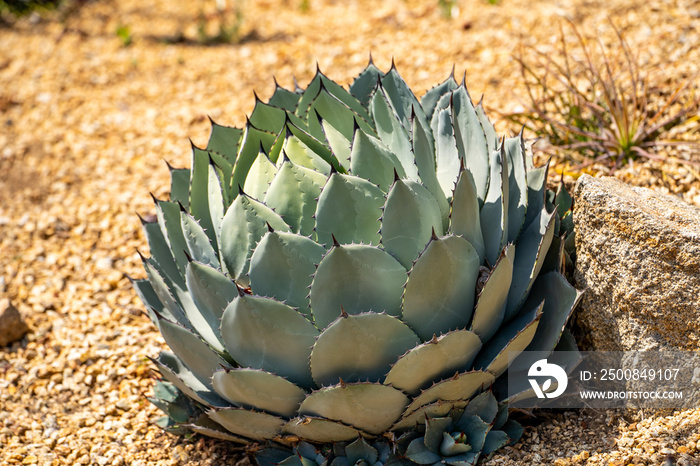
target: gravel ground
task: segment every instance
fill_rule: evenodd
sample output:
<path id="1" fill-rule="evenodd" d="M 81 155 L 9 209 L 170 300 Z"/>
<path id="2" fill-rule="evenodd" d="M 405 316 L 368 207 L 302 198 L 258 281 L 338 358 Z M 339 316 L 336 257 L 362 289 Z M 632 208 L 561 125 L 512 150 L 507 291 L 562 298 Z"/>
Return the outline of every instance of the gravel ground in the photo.
<path id="1" fill-rule="evenodd" d="M 201 46 L 196 41 L 196 20 L 201 2 L 116 0 L 89 3 L 65 21 L 26 21 L 0 29 L 0 295 L 9 298 L 32 328 L 22 340 L 0 351 L 0 464 L 113 465 L 235 464 L 246 460 L 236 447 L 198 436 L 187 440 L 164 433 L 152 423 L 160 416 L 145 398 L 152 391 L 154 372 L 146 357 L 155 356 L 165 343 L 146 316 L 126 276 L 144 277 L 136 250 L 148 253 L 137 215 L 153 215 L 149 191 L 161 199 L 168 196 L 169 178 L 164 159 L 177 167 L 189 164 L 189 138 L 202 145 L 208 138 L 208 115 L 221 124 L 241 125 L 254 106 L 253 90 L 264 100 L 274 91 L 273 76 L 284 86 L 308 82 L 318 66 L 333 79 L 347 83 L 364 68 L 370 50 L 377 65 L 387 70 L 392 60 L 418 94 L 445 78 L 454 64 L 458 75 L 465 71 L 472 96 L 484 94 L 487 109 L 501 131 L 512 130 L 493 110 L 507 113 L 521 106 L 522 87 L 518 67 L 510 55 L 520 44 L 554 46 L 562 16 L 610 43 L 616 41 L 605 19 L 608 15 L 624 29 L 630 43 L 641 44 L 645 63 L 661 63 L 660 74 L 669 86 L 696 75 L 699 61 L 700 2 L 652 0 L 644 2 L 579 0 L 534 2 L 462 0 L 454 18 L 443 19 L 435 1 L 311 0 L 307 12 L 303 1 L 263 0 L 245 2 L 242 45 Z M 522 441 L 491 459 L 488 465 L 527 464 L 662 464 L 670 453 L 679 465 L 699 464 L 700 409 L 669 413 L 637 413 L 613 411 L 540 412 L 531 422 Z M 700 206 L 700 176 L 696 165 L 638 163 L 616 174 L 629 182 L 673 192 Z M 126 48 L 115 30 L 127 25 L 134 42 Z M 557 171 L 567 171 L 567 161 L 556 160 Z M 698 140 L 697 126 L 686 130 Z"/>

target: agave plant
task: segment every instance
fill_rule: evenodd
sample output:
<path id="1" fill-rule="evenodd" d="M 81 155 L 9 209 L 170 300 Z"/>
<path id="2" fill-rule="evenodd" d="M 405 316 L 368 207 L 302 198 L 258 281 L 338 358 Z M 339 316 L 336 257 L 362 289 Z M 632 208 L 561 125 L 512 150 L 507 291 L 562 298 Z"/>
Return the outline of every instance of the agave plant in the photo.
<path id="1" fill-rule="evenodd" d="M 276 465 L 291 466 L 350 466 L 354 465 L 379 466 L 397 462 L 395 457 L 391 453 L 391 446 L 384 440 L 378 440 L 372 446 L 360 436 L 354 442 L 343 442 L 334 444 L 331 449 L 327 447 L 320 450 L 307 442 L 302 442 L 293 448 L 291 453 L 287 450 L 275 448 L 268 448 L 261 451 L 255 456 L 260 466 L 272 466 Z"/>
<path id="2" fill-rule="evenodd" d="M 486 391 L 472 399 L 465 409 L 453 411 L 450 416 L 435 418 L 428 417 L 424 426 L 401 437 L 399 444 L 403 450 L 401 456 L 417 464 L 443 464 L 458 465 L 473 464 L 480 455 L 490 455 L 498 449 L 518 438 L 522 435 L 522 426 L 514 421 L 508 419 L 507 404 L 499 405 L 491 392 Z"/>
<path id="3" fill-rule="evenodd" d="M 144 224 L 152 258 L 143 260 L 148 279 L 133 282 L 170 349 L 154 361 L 163 377 L 199 408 L 176 409 L 176 392 L 161 404 L 169 415 L 162 424 L 243 443 L 272 441 L 293 446 L 299 442 L 352 444 L 359 438 L 397 438 L 430 420 L 453 416 L 507 373 L 510 356 L 524 350 L 553 351 L 579 295 L 560 273 L 562 252 L 559 219 L 545 189 L 547 167 L 534 167 L 521 136 L 499 140 L 481 105 L 474 105 L 465 86 L 451 76 L 418 100 L 394 68 L 384 74 L 371 62 L 347 90 L 318 72 L 307 88 L 290 91 L 278 86 L 268 103 L 258 100 L 243 130 L 214 124 L 207 148 L 193 147 L 191 169 L 173 169 L 170 201 L 156 200 L 157 222 Z M 483 443 L 473 445 L 468 465 L 476 461 Z M 396 448 L 389 461 L 410 461 Z"/>

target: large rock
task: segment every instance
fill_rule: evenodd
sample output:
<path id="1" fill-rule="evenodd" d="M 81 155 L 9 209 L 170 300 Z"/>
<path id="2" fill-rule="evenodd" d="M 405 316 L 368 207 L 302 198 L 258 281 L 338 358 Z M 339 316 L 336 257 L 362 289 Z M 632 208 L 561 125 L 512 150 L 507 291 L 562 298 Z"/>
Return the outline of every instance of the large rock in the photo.
<path id="1" fill-rule="evenodd" d="M 24 321 L 23 321 L 19 312 L 11 303 L 8 299 L 0 299 L 0 348 L 1 348 L 21 338 L 28 331 L 28 327 Z"/>
<path id="2" fill-rule="evenodd" d="M 587 288 L 576 312 L 576 320 L 584 340 L 584 349 L 608 351 L 666 349 L 700 350 L 700 210 L 674 197 L 663 195 L 645 188 L 633 188 L 613 178 L 595 178 L 584 174 L 579 180 L 575 189 L 574 219 L 576 230 L 577 259 L 575 277 L 578 288 Z"/>

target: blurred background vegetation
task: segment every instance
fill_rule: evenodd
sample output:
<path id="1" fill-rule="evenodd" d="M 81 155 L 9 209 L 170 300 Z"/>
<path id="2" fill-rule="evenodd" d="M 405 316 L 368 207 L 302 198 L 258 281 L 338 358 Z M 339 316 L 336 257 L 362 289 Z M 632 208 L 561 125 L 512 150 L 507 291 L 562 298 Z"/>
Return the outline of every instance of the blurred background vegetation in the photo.
<path id="1" fill-rule="evenodd" d="M 561 22 L 558 40 L 544 51 L 535 44 L 524 42 L 521 48 L 510 56 L 520 66 L 523 90 L 523 106 L 516 112 L 501 112 L 502 119 L 514 125 L 510 128 L 524 127 L 545 142 L 543 150 L 551 155 L 558 155 L 582 168 L 600 162 L 613 171 L 631 160 L 642 158 L 666 161 L 674 159 L 660 154 L 659 148 L 690 147 L 697 152 L 699 146 L 696 128 L 686 132 L 684 139 L 676 136 L 685 127 L 697 127 L 700 98 L 696 94 L 693 82 L 695 76 L 662 86 L 654 78 L 657 67 L 642 66 L 638 55 L 642 49 L 626 40 L 622 31 L 613 21 L 608 21 L 618 41 L 604 43 L 590 31 L 579 31 L 573 22 Z M 204 46 L 235 45 L 260 39 L 256 18 L 246 17 L 248 0 L 199 0 L 191 4 L 189 23 L 182 22 L 168 34 L 151 37 L 168 44 L 184 43 Z M 87 4 L 99 0 L 0 0 L 0 24 L 9 27 L 18 22 L 59 21 L 68 30 L 72 16 Z M 456 25 L 456 20 L 467 6 L 467 0 L 425 0 L 451 27 L 471 28 L 471 22 Z M 124 47 L 132 46 L 136 34 L 128 21 L 120 20 L 112 31 Z M 287 7 L 302 13 L 313 13 L 312 0 L 292 0 Z M 500 8 L 499 0 L 476 0 L 484 5 Z M 100 3 L 109 3 L 116 0 L 104 0 Z"/>

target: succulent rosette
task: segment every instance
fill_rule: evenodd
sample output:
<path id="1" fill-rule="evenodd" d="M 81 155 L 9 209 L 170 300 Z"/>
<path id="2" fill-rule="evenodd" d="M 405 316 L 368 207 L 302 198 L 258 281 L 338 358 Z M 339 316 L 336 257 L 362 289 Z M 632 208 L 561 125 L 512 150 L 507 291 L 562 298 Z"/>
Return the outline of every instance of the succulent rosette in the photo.
<path id="1" fill-rule="evenodd" d="M 472 399 L 465 409 L 454 410 L 446 417 L 428 417 L 424 425 L 400 438 L 398 442 L 401 448 L 400 456 L 416 464 L 427 465 L 447 464 L 457 466 L 474 465 L 481 455 L 488 456 L 500 448 L 516 441 L 521 437 L 523 430 L 522 426 L 516 422 L 508 419 L 507 404 L 499 405 L 491 392 L 486 391 Z"/>
<path id="2" fill-rule="evenodd" d="M 143 261 L 148 278 L 133 283 L 172 352 L 163 352 L 154 362 L 171 389 L 163 424 L 243 443 L 270 441 L 293 446 L 302 441 L 318 445 L 397 437 L 428 422 L 425 446 L 434 453 L 433 431 L 458 410 L 469 412 L 472 401 L 506 374 L 511 354 L 525 350 L 553 351 L 580 294 L 560 274 L 564 245 L 557 208 L 547 199 L 547 167 L 534 167 L 521 136 L 499 139 L 480 104 L 475 106 L 465 86 L 451 76 L 418 100 L 393 66 L 386 74 L 370 63 L 347 90 L 318 72 L 306 89 L 286 90 L 278 86 L 268 103 L 258 100 L 243 130 L 213 124 L 207 148 L 193 147 L 191 168 L 171 170 L 171 200 L 155 200 L 158 221 L 144 225 L 152 256 Z M 177 411 L 179 419 L 170 415 L 180 394 L 198 409 Z M 492 443 L 487 432 L 482 444 L 473 440 L 471 456 Z M 462 448 L 459 435 L 451 448 L 441 443 L 440 450 Z M 456 428 L 469 421 L 452 420 Z M 486 425 L 494 422 L 476 413 Z"/>

